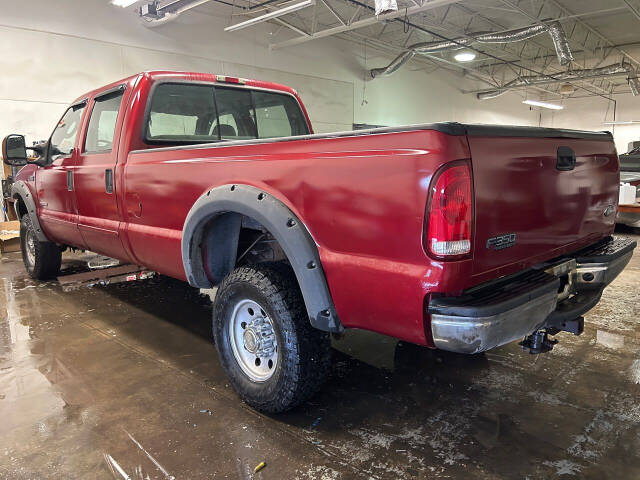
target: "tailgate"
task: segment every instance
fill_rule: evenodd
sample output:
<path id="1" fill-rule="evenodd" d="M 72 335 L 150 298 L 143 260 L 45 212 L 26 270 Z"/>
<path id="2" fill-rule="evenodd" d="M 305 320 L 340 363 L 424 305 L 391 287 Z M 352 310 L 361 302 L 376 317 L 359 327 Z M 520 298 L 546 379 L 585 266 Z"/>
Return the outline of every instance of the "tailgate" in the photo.
<path id="1" fill-rule="evenodd" d="M 467 130 L 472 162 L 475 203 L 475 220 L 473 276 L 494 272 L 496 276 L 523 269 L 587 245 L 611 233 L 614 227 L 619 183 L 619 164 L 611 135 L 605 132 L 588 132 L 522 127 L 468 126 Z M 576 160 L 574 166 L 571 158 L 574 154 Z"/>

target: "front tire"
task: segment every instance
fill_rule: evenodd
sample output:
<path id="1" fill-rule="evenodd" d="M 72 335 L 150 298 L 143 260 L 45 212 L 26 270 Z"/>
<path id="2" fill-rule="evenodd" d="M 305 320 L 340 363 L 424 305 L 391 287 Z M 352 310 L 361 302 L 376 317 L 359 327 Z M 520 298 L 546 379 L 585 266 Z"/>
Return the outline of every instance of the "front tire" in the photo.
<path id="1" fill-rule="evenodd" d="M 38 241 L 37 235 L 30 218 L 26 214 L 21 218 L 20 229 L 20 239 L 23 262 L 30 277 L 39 280 L 47 280 L 56 277 L 60 271 L 61 261 L 61 252 L 59 247 L 53 242 L 42 242 Z"/>
<path id="2" fill-rule="evenodd" d="M 251 406 L 263 412 L 276 413 L 291 409 L 311 397 L 320 387 L 329 371 L 330 361 L 330 334 L 315 329 L 311 326 L 301 293 L 291 268 L 281 263 L 268 263 L 241 267 L 232 271 L 219 286 L 213 305 L 213 335 L 222 366 L 236 392 Z"/>

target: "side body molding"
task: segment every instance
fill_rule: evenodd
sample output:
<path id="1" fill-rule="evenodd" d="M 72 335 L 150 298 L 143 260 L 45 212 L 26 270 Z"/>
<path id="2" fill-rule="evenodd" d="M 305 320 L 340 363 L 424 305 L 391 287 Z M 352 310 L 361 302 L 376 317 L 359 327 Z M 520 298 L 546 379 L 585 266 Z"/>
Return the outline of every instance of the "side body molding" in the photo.
<path id="1" fill-rule="evenodd" d="M 37 214 L 36 204 L 33 196 L 27 184 L 23 181 L 18 181 L 12 184 L 11 194 L 12 198 L 22 200 L 27 209 L 27 216 L 28 214 L 35 229 L 38 241 L 43 242 L 48 242 L 49 240 L 45 235 L 41 227 Z M 16 205 L 16 214 L 20 219 L 20 214 L 17 208 L 17 203 Z"/>
<path id="2" fill-rule="evenodd" d="M 343 328 L 335 309 L 320 260 L 316 244 L 305 226 L 283 202 L 264 191 L 254 187 L 236 184 L 219 186 L 202 195 L 195 203 L 187 216 L 184 224 L 181 247 L 183 264 L 188 281 L 192 286 L 200 288 L 211 288 L 212 282 L 205 273 L 201 246 L 204 234 L 213 226 L 213 234 L 226 228 L 216 228 L 215 224 L 220 219 L 224 220 L 229 212 L 247 216 L 257 221 L 273 235 L 284 251 L 294 271 L 301 290 L 312 326 L 325 331 L 341 332 Z M 236 234 L 234 244 L 230 250 L 225 241 L 219 244 L 219 253 L 223 258 L 214 263 L 218 266 L 234 264 L 238 239 Z M 213 283 L 217 284 L 222 278 L 217 278 L 220 268 L 215 268 Z"/>

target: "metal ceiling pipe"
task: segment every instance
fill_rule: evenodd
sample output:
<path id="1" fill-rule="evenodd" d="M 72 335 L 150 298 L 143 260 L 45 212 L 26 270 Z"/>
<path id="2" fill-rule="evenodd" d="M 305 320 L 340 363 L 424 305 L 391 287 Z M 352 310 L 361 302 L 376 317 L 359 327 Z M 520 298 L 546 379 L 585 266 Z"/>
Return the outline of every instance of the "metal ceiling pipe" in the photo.
<path id="1" fill-rule="evenodd" d="M 151 18 L 141 17 L 143 25 L 153 28 L 170 22 L 176 19 L 183 13 L 210 1 L 211 0 L 176 0 L 157 9 L 157 18 Z"/>
<path id="2" fill-rule="evenodd" d="M 552 39 L 558 58 L 559 63 L 564 66 L 569 64 L 574 58 L 570 48 L 567 36 L 559 21 L 553 21 L 548 24 L 548 32 Z"/>
<path id="3" fill-rule="evenodd" d="M 538 24 L 536 25 L 530 26 L 499 33 L 494 33 L 490 32 L 473 35 L 473 37 L 476 41 L 484 43 L 503 43 L 520 41 L 528 39 L 538 35 L 547 31 L 547 26 Z"/>
<path id="4" fill-rule="evenodd" d="M 619 75 L 624 74 L 628 75 L 628 79 L 631 90 L 635 97 L 640 91 L 640 81 L 631 66 L 627 64 L 617 64 L 598 68 L 573 70 L 550 75 L 542 75 L 522 76 L 507 83 L 498 89 L 478 93 L 476 97 L 480 100 L 485 100 L 497 97 L 505 93 L 509 90 L 528 86 L 582 80 L 597 77 Z"/>
<path id="5" fill-rule="evenodd" d="M 560 64 L 565 65 L 573 60 L 566 35 L 561 25 L 557 20 L 545 23 L 511 30 L 503 32 L 482 32 L 451 40 L 417 43 L 408 47 L 408 51 L 428 55 L 434 53 L 452 50 L 456 50 L 477 42 L 490 44 L 497 43 L 511 43 L 528 39 L 544 33 L 550 33 Z M 405 52 L 393 60 L 387 67 L 372 69 L 369 74 L 373 77 L 393 74 L 398 68 L 390 68 L 401 60 L 405 59 L 400 66 L 408 60 Z"/>
<path id="6" fill-rule="evenodd" d="M 400 68 L 409 60 L 415 55 L 416 51 L 409 50 L 400 55 L 393 60 L 387 67 L 381 68 L 371 69 L 370 73 L 372 77 L 390 75 L 396 71 Z"/>
<path id="7" fill-rule="evenodd" d="M 462 38 L 455 41 L 447 41 L 425 42 L 418 43 L 411 46 L 409 48 L 417 53 L 424 54 L 436 53 L 443 51 L 460 49 L 472 42 L 472 39 L 468 38 Z"/>

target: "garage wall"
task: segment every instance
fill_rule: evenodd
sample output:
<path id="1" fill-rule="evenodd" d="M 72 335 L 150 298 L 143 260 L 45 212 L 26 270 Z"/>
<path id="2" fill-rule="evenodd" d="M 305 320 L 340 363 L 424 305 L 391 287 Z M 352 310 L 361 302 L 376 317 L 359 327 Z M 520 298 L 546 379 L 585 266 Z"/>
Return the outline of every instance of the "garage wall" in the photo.
<path id="1" fill-rule="evenodd" d="M 590 130 L 607 130 L 613 132 L 618 153 L 626 153 L 629 141 L 640 141 L 640 124 L 624 125 L 605 125 L 604 122 L 614 120 L 614 103 L 600 97 L 593 97 L 580 99 L 570 99 L 562 102 L 565 108 L 560 111 L 546 112 L 544 121 L 549 127 L 574 128 Z M 615 118 L 620 121 L 640 120 L 640 97 L 634 97 L 630 94 L 616 95 Z"/>
<path id="2" fill-rule="evenodd" d="M 231 22 L 215 8 L 202 6 L 187 13 L 174 22 L 154 29 L 144 28 L 132 12 L 111 6 L 107 0 L 56 0 L 24 0 L 20 2 L 5 2 L 0 23 L 0 54 L 3 59 L 3 73 L 0 79 L 0 133 L 26 133 L 28 141 L 47 137 L 58 117 L 70 101 L 90 89 L 140 71 L 155 68 L 205 71 L 281 82 L 297 88 L 307 106 L 316 131 L 323 132 L 351 129 L 352 123 L 394 125 L 449 120 L 534 125 L 539 123 L 539 115 L 525 107 L 517 95 L 506 95 L 489 103 L 478 102 L 471 96 L 460 93 L 460 88 L 473 88 L 473 82 L 442 70 L 429 74 L 405 68 L 393 76 L 370 81 L 365 69 L 386 64 L 389 58 L 336 38 L 328 38 L 281 50 L 270 51 L 268 46 L 270 38 L 285 39 L 289 33 L 271 25 L 265 24 L 234 33 L 224 33 L 222 28 Z"/>

